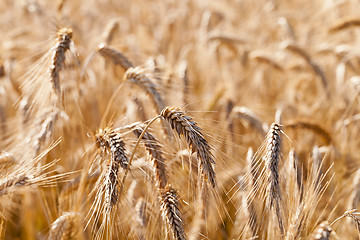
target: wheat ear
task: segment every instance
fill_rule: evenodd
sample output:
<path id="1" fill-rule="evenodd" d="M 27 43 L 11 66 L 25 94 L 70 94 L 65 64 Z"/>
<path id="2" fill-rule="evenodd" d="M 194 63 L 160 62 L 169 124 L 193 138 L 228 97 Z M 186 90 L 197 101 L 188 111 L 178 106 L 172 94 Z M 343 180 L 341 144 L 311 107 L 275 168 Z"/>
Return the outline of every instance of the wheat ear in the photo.
<path id="1" fill-rule="evenodd" d="M 128 70 L 130 68 L 134 67 L 134 66 L 131 62 L 124 54 L 117 50 L 103 43 L 99 45 L 98 49 L 98 53 L 105 58 L 109 59 L 110 60 L 116 65 L 120 65 L 124 70 Z"/>
<path id="2" fill-rule="evenodd" d="M 331 143 L 332 141 L 332 139 L 328 131 L 321 127 L 319 124 L 305 121 L 295 121 L 291 123 L 284 124 L 284 128 L 299 129 L 297 128 L 303 129 L 307 129 L 312 131 L 322 137 L 326 143 L 327 144 Z"/>
<path id="3" fill-rule="evenodd" d="M 280 208 L 281 195 L 280 191 L 279 168 L 279 163 L 281 152 L 280 148 L 281 146 L 281 137 L 280 139 L 281 129 L 279 123 L 273 123 L 271 126 L 269 131 L 267 135 L 267 140 L 265 156 L 264 158 L 267 169 L 267 182 L 268 186 L 267 191 L 267 204 L 270 209 L 275 205 L 275 209 L 280 229 L 282 234 L 284 232 L 281 213 Z"/>
<path id="4" fill-rule="evenodd" d="M 126 70 L 126 72 L 124 76 L 124 80 L 127 81 L 131 82 L 139 86 L 149 95 L 153 102 L 156 108 L 157 112 L 158 113 L 162 112 L 161 111 L 165 106 L 164 102 L 160 93 L 158 90 L 158 86 L 157 85 L 146 72 L 142 68 L 138 67 L 131 67 Z"/>
<path id="5" fill-rule="evenodd" d="M 142 140 L 144 143 L 146 150 L 150 156 L 155 169 L 154 170 L 156 177 L 156 182 L 159 188 L 164 189 L 167 184 L 167 178 L 165 166 L 165 160 L 162 154 L 161 148 L 159 142 L 150 132 L 146 131 L 142 136 Z M 139 138 L 144 129 L 142 126 L 137 126 L 133 129 L 133 133 Z"/>
<path id="6" fill-rule="evenodd" d="M 59 73 L 63 67 L 65 62 L 65 55 L 66 51 L 70 49 L 70 45 L 72 40 L 72 29 L 68 28 L 63 28 L 58 31 L 57 36 L 57 42 L 55 47 L 55 51 L 52 59 L 52 63 L 50 67 L 50 79 L 53 86 L 54 91 L 58 96 L 60 93 L 60 86 Z"/>
<path id="7" fill-rule="evenodd" d="M 107 129 L 100 129 L 98 133 L 95 135 L 95 139 L 98 147 L 104 151 L 107 151 L 111 153 L 111 156 L 113 161 L 118 163 L 123 169 L 127 169 L 128 167 L 128 159 L 126 153 L 125 144 L 120 135 L 120 134 L 109 128 L 105 128 Z"/>
<path id="8" fill-rule="evenodd" d="M 172 187 L 168 185 L 162 192 L 162 193 L 160 197 L 161 205 L 161 209 L 163 217 L 167 224 L 168 228 L 172 234 L 173 238 L 173 239 L 180 240 L 185 240 L 186 238 L 183 226 L 183 222 L 180 213 L 179 208 L 178 197 L 176 192 Z"/>
<path id="9" fill-rule="evenodd" d="M 79 216 L 79 214 L 75 212 L 65 212 L 65 213 L 54 221 L 51 226 L 48 240 L 52 240 L 75 239 L 77 235 L 78 230 L 76 226 Z"/>
<path id="10" fill-rule="evenodd" d="M 182 112 L 180 108 L 176 107 L 167 107 L 162 110 L 160 115 L 169 123 L 172 129 L 174 129 L 179 136 L 183 135 L 187 143 L 193 152 L 197 152 L 197 157 L 200 162 L 201 171 L 210 182 L 214 188 L 216 184 L 216 176 L 212 166 L 215 162 L 213 156 L 211 152 L 211 148 L 207 141 L 204 137 L 202 133 L 202 128 L 198 127 L 196 122 L 193 121 L 191 117 L 187 116 Z"/>

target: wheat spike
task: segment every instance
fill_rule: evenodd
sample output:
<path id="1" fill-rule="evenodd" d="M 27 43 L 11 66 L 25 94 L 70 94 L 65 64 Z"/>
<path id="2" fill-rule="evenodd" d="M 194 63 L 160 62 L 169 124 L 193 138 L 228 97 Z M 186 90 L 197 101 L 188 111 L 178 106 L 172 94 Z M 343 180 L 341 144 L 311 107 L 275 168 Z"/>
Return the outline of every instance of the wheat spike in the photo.
<path id="1" fill-rule="evenodd" d="M 165 160 L 162 154 L 161 148 L 158 140 L 148 131 L 146 131 L 143 136 L 142 139 L 144 143 L 146 149 L 152 160 L 152 162 L 155 168 L 156 181 L 159 188 L 164 189 L 167 184 L 167 178 L 165 166 Z M 137 126 L 133 129 L 133 133 L 139 138 L 143 130 L 143 126 Z"/>
<path id="2" fill-rule="evenodd" d="M 95 140 L 99 148 L 110 153 L 111 155 L 112 161 L 113 161 L 120 165 L 123 169 L 127 169 L 128 167 L 128 160 L 125 147 L 125 143 L 124 142 L 121 138 L 120 134 L 116 132 L 109 128 L 105 128 L 107 129 L 100 129 L 96 135 L 95 136 Z"/>
<path id="3" fill-rule="evenodd" d="M 186 239 L 185 232 L 183 226 L 183 222 L 180 213 L 179 208 L 178 197 L 176 192 L 172 187 L 168 185 L 162 192 L 160 199 L 161 199 L 161 209 L 163 217 L 166 222 L 169 229 L 172 233 L 173 239 L 179 240 L 183 240 Z"/>
<path id="4" fill-rule="evenodd" d="M 305 59 L 306 63 L 307 62 L 314 72 L 316 74 L 320 77 L 321 81 L 322 84 L 325 90 L 328 97 L 330 93 L 329 92 L 328 81 L 323 71 L 319 65 L 313 60 L 311 58 L 305 50 L 298 46 L 294 44 L 289 43 L 284 47 L 288 50 L 300 56 Z"/>
<path id="5" fill-rule="evenodd" d="M 279 164 L 281 152 L 280 148 L 281 146 L 281 140 L 280 136 L 281 130 L 279 123 L 273 123 L 271 126 L 269 131 L 267 135 L 267 141 L 264 160 L 267 168 L 267 185 L 268 183 L 267 192 L 267 206 L 270 208 L 275 207 L 276 214 L 282 235 L 284 231 L 283 226 L 281 212 L 280 207 L 281 195 L 280 191 L 279 168 Z"/>
<path id="6" fill-rule="evenodd" d="M 48 240 L 67 240 L 76 239 L 77 234 L 78 230 L 76 226 L 79 216 L 79 214 L 75 212 L 65 212 L 65 213 L 54 221 L 51 226 Z"/>
<path id="7" fill-rule="evenodd" d="M 265 136 L 267 131 L 268 131 L 268 126 L 267 124 L 262 122 L 258 116 L 249 109 L 245 107 L 240 107 L 239 106 L 232 108 L 230 115 L 230 119 L 238 118 L 239 119 L 243 119 L 247 121 L 250 125 L 250 126 L 254 128 L 263 136 Z"/>
<path id="8" fill-rule="evenodd" d="M 183 135 L 192 151 L 197 153 L 197 157 L 200 162 L 201 171 L 210 182 L 214 188 L 216 184 L 216 176 L 212 166 L 215 162 L 213 156 L 211 152 L 211 148 L 207 141 L 203 136 L 201 128 L 197 126 L 196 122 L 193 121 L 191 117 L 186 116 L 179 107 L 166 107 L 161 111 L 161 115 L 170 125 L 172 129 L 174 129 L 179 136 Z"/>
<path id="9" fill-rule="evenodd" d="M 146 72 L 142 68 L 138 67 L 131 67 L 126 70 L 124 77 L 124 81 L 129 81 L 138 85 L 139 86 L 149 95 L 153 102 L 155 106 L 158 113 L 162 112 L 161 111 L 165 106 L 164 102 L 160 93 L 157 85 Z"/>
<path id="10" fill-rule="evenodd" d="M 0 184 L 0 196 L 7 194 L 10 188 L 15 187 L 23 186 L 25 185 L 29 185 L 30 183 L 30 179 L 24 174 L 20 174 L 22 175 L 17 175 L 9 177 L 8 178 L 1 181 Z"/>
<path id="11" fill-rule="evenodd" d="M 332 139 L 329 133 L 323 128 L 319 125 L 319 124 L 306 121 L 295 121 L 291 123 L 284 124 L 284 128 L 288 128 L 295 129 L 299 128 L 302 129 L 307 129 L 312 131 L 322 137 L 326 143 L 327 144 L 331 143 L 332 141 Z"/>
<path id="12" fill-rule="evenodd" d="M 55 47 L 55 51 L 52 59 L 52 63 L 50 67 L 50 78 L 52 85 L 53 83 L 53 88 L 56 94 L 60 94 L 60 86 L 59 73 L 63 67 L 64 65 L 65 59 L 65 55 L 66 51 L 70 49 L 70 45 L 72 40 L 72 29 L 68 28 L 63 28 L 58 31 L 57 36 L 57 42 Z"/>
<path id="13" fill-rule="evenodd" d="M 109 59 L 116 65 L 120 65 L 124 70 L 128 70 L 129 68 L 133 68 L 134 66 L 130 61 L 124 54 L 117 50 L 111 47 L 106 45 L 103 43 L 102 42 L 99 46 L 97 51 L 105 58 Z"/>

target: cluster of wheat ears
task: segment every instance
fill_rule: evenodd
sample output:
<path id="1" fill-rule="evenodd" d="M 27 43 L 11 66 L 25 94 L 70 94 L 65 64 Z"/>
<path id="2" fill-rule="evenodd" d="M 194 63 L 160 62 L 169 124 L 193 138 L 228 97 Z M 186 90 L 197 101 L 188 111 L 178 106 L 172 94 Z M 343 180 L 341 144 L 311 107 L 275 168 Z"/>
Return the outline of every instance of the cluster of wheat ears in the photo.
<path id="1" fill-rule="evenodd" d="M 0 100 L 0 239 L 317 239 L 359 239 L 360 229 L 360 139 L 360 57 L 359 2 L 354 0 L 334 1 L 273 1 L 269 0 L 189 1 L 135 0 L 131 1 L 91 0 L 87 1 L 3 0 L 0 9 Z"/>

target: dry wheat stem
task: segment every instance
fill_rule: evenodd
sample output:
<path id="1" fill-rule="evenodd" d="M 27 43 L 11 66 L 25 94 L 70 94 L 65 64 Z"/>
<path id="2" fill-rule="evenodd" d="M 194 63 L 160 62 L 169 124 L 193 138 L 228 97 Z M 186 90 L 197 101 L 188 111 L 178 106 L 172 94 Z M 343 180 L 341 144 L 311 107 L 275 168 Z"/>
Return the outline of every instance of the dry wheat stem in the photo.
<path id="1" fill-rule="evenodd" d="M 212 166 L 215 162 L 213 156 L 211 152 L 211 148 L 207 141 L 203 136 L 201 128 L 197 126 L 196 122 L 193 121 L 191 117 L 186 116 L 179 107 L 166 107 L 161 111 L 161 115 L 170 125 L 172 129 L 174 129 L 179 136 L 183 135 L 185 139 L 192 152 L 197 152 L 197 157 L 200 162 L 201 171 L 210 182 L 213 188 L 216 184 L 216 176 Z"/>

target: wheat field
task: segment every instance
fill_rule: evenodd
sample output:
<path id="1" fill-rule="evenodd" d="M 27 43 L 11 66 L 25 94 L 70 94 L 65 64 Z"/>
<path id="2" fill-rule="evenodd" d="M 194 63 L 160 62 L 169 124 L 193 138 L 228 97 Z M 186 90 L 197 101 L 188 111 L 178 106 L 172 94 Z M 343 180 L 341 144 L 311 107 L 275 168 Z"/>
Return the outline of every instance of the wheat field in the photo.
<path id="1" fill-rule="evenodd" d="M 359 239 L 360 229 L 360 140 L 360 49 L 360 2 L 353 0 L 288 1 L 284 0 L 186 0 L 182 1 L 160 0 L 90 0 L 86 1 L 2 0 L 0 6 L 0 171 L 0 239 L 262 239 Z"/>

